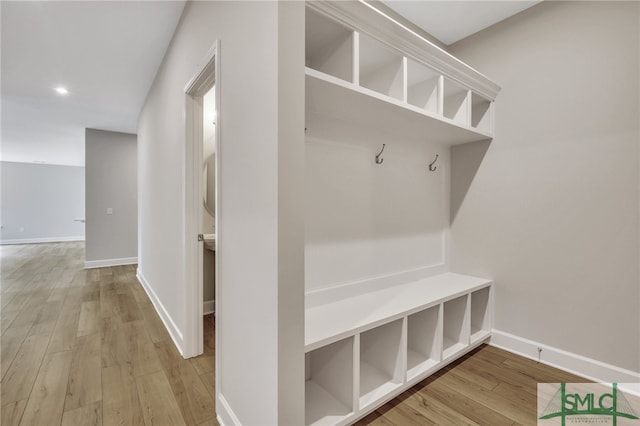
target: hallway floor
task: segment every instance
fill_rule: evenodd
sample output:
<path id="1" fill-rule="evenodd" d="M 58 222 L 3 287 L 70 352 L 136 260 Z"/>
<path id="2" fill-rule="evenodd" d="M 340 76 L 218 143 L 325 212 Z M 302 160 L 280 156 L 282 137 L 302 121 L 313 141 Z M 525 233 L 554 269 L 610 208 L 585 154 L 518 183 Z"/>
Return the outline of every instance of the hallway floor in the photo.
<path id="1" fill-rule="evenodd" d="M 185 361 L 177 351 L 145 292 L 135 277 L 135 265 L 84 270 L 84 242 L 65 243 L 2 246 L 1 313 L 1 425 L 216 425 L 214 394 L 214 316 L 205 317 L 205 354 Z"/>

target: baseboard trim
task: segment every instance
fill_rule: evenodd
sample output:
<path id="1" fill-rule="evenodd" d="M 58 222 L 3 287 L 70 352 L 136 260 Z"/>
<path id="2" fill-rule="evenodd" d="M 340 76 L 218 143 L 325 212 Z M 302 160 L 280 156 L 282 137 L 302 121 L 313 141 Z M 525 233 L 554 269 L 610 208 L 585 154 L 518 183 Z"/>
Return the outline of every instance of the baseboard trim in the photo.
<path id="1" fill-rule="evenodd" d="M 209 301 L 204 301 L 203 306 L 203 315 L 211 314 L 215 313 L 215 300 L 207 300 Z"/>
<path id="2" fill-rule="evenodd" d="M 84 268 L 87 269 L 116 266 L 126 265 L 137 264 L 139 258 L 135 257 L 128 258 L 124 258 L 108 259 L 101 260 L 85 261 Z"/>
<path id="3" fill-rule="evenodd" d="M 0 245 L 16 245 L 25 244 L 48 243 L 62 242 L 77 241 L 84 241 L 86 237 L 82 236 L 70 236 L 68 237 L 55 237 L 39 238 L 17 239 L 8 239 L 0 240 Z"/>
<path id="4" fill-rule="evenodd" d="M 586 378 L 597 382 L 614 383 L 619 383 L 621 390 L 640 395 L 640 372 L 636 372 L 622 368 L 547 345 L 494 329 L 491 336 L 490 345 L 497 347 L 533 360 L 538 361 L 538 348 L 541 348 L 539 362 Z"/>
<path id="5" fill-rule="evenodd" d="M 171 316 L 165 308 L 148 282 L 139 268 L 138 267 L 136 274 L 138 280 L 147 294 L 164 325 L 167 330 L 180 354 L 184 357 L 183 340 L 183 336 L 179 329 L 176 325 Z"/>
<path id="6" fill-rule="evenodd" d="M 218 404 L 216 406 L 217 419 L 220 425 L 225 426 L 229 426 L 234 425 L 238 426 L 242 424 L 241 423 L 227 402 L 223 395 L 220 392 L 217 397 Z"/>

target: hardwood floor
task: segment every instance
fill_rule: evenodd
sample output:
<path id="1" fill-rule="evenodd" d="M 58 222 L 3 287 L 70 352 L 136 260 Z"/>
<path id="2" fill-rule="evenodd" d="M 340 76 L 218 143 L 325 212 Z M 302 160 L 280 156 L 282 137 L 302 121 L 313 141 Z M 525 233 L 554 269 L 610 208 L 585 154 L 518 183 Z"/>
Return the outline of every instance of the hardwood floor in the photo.
<path id="1" fill-rule="evenodd" d="M 135 275 L 135 266 L 126 266 L 83 270 L 84 243 L 65 243 L 7 246 L 0 246 L 2 267 L 0 302 L 1 425 L 162 425 L 216 425 L 214 396 L 215 371 L 214 316 L 205 317 L 205 354 L 186 361 L 179 354 Z M 482 346 L 399 396 L 358 422 L 357 425 L 536 425 L 536 387 L 538 382 L 580 382 L 584 379 L 489 346 Z"/>
<path id="2" fill-rule="evenodd" d="M 5 425 L 216 425 L 214 394 L 214 316 L 205 317 L 205 354 L 186 361 L 179 354 L 144 291 L 135 277 L 135 265 L 84 270 L 84 242 L 2 246 L 0 300 L 1 423 Z"/>
<path id="3" fill-rule="evenodd" d="M 356 423 L 357 426 L 370 425 L 404 425 L 408 426 L 427 425 L 536 425 L 537 395 L 537 383 L 588 382 L 584 378 L 550 367 L 488 345 L 482 345 L 459 360 L 451 364 L 410 389 Z"/>

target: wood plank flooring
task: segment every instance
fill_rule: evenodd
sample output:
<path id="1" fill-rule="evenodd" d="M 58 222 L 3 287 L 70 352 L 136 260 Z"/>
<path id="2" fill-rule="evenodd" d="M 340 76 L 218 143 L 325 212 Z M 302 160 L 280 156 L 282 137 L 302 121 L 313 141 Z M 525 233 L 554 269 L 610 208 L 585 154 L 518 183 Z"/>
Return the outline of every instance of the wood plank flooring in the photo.
<path id="1" fill-rule="evenodd" d="M 487 345 L 482 345 L 459 360 L 444 368 L 356 423 L 358 426 L 373 425 L 536 425 L 537 395 L 537 384 L 544 382 L 550 383 L 569 382 L 588 382 L 588 380 Z"/>
<path id="2" fill-rule="evenodd" d="M 2 246 L 0 300 L 1 425 L 99 425 L 103 426 L 120 425 L 215 425 L 215 322 L 213 316 L 204 317 L 205 354 L 186 361 L 179 354 L 135 275 L 135 266 L 126 266 L 84 270 L 84 244 L 79 241 L 66 243 Z M 356 423 L 361 425 L 536 425 L 536 387 L 538 382 L 583 382 L 581 378 L 489 346 L 482 346 L 404 393 Z"/>
<path id="3" fill-rule="evenodd" d="M 84 270 L 84 242 L 67 243 L 1 246 L 0 316 L 2 334 L 0 338 L 1 392 L 1 425 L 83 425 L 172 425 L 218 425 L 215 416 L 214 361 L 214 316 L 205 317 L 205 354 L 186 361 L 179 354 L 144 291 L 135 278 L 135 265 Z"/>

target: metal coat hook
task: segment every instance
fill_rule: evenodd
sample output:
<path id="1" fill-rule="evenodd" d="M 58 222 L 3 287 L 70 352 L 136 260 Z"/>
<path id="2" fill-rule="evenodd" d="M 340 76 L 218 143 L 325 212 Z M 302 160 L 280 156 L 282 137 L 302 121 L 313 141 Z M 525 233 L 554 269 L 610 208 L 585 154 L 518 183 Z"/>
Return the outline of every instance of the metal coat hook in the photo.
<path id="1" fill-rule="evenodd" d="M 381 155 L 385 148 L 386 144 L 384 144 L 383 143 L 382 148 L 378 154 L 376 154 L 375 159 L 375 163 L 378 164 L 382 164 L 384 160 L 385 159 L 380 158 Z"/>
<path id="2" fill-rule="evenodd" d="M 438 159 L 439 155 L 437 153 L 436 156 L 434 160 L 429 165 L 429 170 L 433 172 L 434 171 L 436 171 L 437 167 L 436 168 L 435 164 Z"/>

